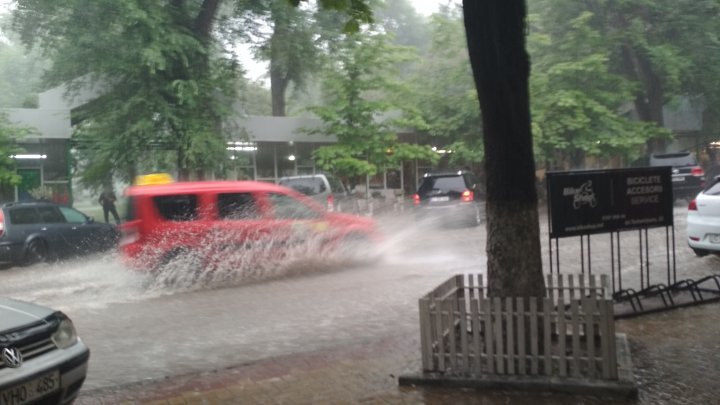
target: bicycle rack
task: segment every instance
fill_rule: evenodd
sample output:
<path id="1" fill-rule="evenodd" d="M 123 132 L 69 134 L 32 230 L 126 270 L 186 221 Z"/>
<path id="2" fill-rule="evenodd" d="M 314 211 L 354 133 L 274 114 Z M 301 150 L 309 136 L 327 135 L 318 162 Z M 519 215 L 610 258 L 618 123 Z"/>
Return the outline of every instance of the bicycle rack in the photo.
<path id="1" fill-rule="evenodd" d="M 640 291 L 636 291 L 632 289 L 622 290 L 613 294 L 613 298 L 616 302 L 616 308 L 615 317 L 618 319 L 658 312 L 671 309 L 691 306 L 720 301 L 720 275 L 710 275 L 697 280 L 685 279 L 671 285 L 667 286 L 661 284 L 650 286 Z M 629 307 L 624 303 L 630 303 Z"/>

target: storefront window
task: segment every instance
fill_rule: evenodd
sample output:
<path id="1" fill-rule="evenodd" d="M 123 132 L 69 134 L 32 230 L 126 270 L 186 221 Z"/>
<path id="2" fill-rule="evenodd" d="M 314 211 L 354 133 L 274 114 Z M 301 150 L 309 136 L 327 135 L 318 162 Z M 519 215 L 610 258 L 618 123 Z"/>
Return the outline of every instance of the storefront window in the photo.
<path id="1" fill-rule="evenodd" d="M 296 156 L 295 151 L 294 144 L 288 143 L 277 143 L 276 146 L 277 155 L 278 177 L 288 176 L 292 176 L 296 174 L 295 167 L 297 157 Z"/>
<path id="2" fill-rule="evenodd" d="M 258 179 L 273 179 L 276 177 L 275 172 L 275 143 L 264 142 L 258 144 L 258 149 L 256 154 L 257 162 L 257 173 Z"/>

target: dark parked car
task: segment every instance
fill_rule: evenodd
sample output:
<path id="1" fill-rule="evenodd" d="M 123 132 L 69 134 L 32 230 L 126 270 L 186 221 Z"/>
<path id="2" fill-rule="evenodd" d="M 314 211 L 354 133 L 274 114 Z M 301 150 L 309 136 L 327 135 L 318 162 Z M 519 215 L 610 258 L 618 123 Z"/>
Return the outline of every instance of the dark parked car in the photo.
<path id="1" fill-rule="evenodd" d="M 461 222 L 473 226 L 477 226 L 483 221 L 485 214 L 484 193 L 475 175 L 469 171 L 461 170 L 460 171 L 450 172 L 431 173 L 425 174 L 420 183 L 417 193 L 413 197 L 416 213 L 419 218 L 432 217 L 451 222 Z"/>
<path id="2" fill-rule="evenodd" d="M 26 264 L 45 261 L 63 257 L 107 250 L 115 246 L 119 238 L 119 230 L 113 225 L 96 222 L 90 217 L 72 208 L 48 202 L 17 202 L 0 205 L 0 263 L 9 264 Z"/>
<path id="3" fill-rule="evenodd" d="M 649 166 L 655 167 L 662 166 L 672 166 L 672 174 L 673 196 L 675 200 L 682 199 L 693 199 L 705 186 L 705 174 L 703 169 L 699 165 L 694 155 L 689 152 L 679 152 L 675 153 L 653 154 L 649 156 Z"/>
<path id="4" fill-rule="evenodd" d="M 7 298 L 0 297 L 0 404 L 69 404 L 75 399 L 86 377 L 89 357 L 89 349 L 78 337 L 72 322 L 66 315 L 61 312 L 37 305 Z"/>

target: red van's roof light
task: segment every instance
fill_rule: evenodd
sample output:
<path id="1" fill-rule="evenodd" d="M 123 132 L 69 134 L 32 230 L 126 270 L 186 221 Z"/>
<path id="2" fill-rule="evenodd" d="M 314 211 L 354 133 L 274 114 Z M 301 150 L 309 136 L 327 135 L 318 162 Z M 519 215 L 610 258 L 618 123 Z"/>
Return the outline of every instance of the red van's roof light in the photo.
<path id="1" fill-rule="evenodd" d="M 166 173 L 154 173 L 150 174 L 136 176 L 133 184 L 139 186 L 158 185 L 169 184 L 174 182 L 174 181 L 171 175 Z"/>

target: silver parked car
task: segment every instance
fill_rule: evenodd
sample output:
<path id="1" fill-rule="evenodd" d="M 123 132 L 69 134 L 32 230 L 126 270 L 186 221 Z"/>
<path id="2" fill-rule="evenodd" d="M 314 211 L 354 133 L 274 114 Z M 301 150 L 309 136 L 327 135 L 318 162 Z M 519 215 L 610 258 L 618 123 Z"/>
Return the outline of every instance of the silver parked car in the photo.
<path id="1" fill-rule="evenodd" d="M 89 357 L 89 349 L 78 337 L 72 322 L 64 313 L 45 307 L 0 296 L 0 404 L 7 405 L 42 404 L 69 404 L 75 399 L 86 377 Z"/>
<path id="2" fill-rule="evenodd" d="M 331 175 L 321 173 L 317 174 L 281 177 L 277 184 L 291 188 L 311 198 L 327 208 L 328 211 L 347 212 L 356 212 L 357 208 L 354 201 L 340 180 Z"/>

